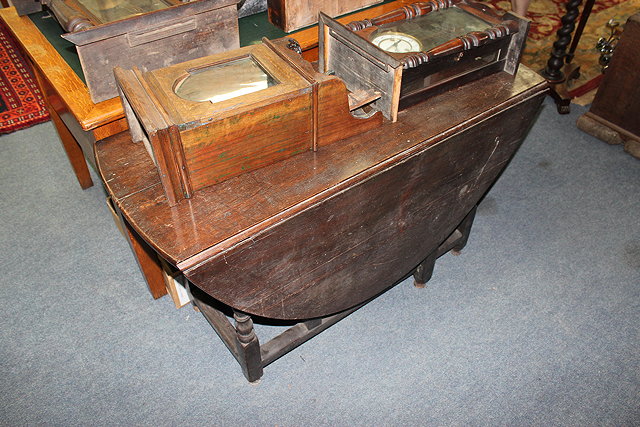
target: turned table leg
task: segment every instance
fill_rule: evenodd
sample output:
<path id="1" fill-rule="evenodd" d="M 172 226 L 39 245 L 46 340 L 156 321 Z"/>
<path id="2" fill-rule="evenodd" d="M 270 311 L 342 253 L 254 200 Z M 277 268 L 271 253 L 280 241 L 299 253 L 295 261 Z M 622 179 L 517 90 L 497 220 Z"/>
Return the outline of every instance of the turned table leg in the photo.
<path id="1" fill-rule="evenodd" d="M 589 16 L 595 0 L 587 0 L 579 24 L 578 30 L 572 42 L 572 35 L 575 28 L 575 22 L 580 14 L 579 8 L 583 0 L 569 0 L 566 5 L 567 13 L 561 18 L 562 26 L 557 32 L 557 39 L 554 43 L 550 57 L 544 70 L 539 73 L 550 83 L 550 94 L 556 103 L 557 109 L 560 114 L 568 114 L 570 110 L 571 95 L 568 88 L 569 81 L 578 77 L 579 73 L 579 67 L 571 63 L 580 38 Z M 571 42 L 571 47 L 568 53 L 566 49 Z"/>
<path id="2" fill-rule="evenodd" d="M 237 337 L 236 345 L 237 349 L 238 361 L 247 380 L 251 382 L 255 382 L 261 378 L 263 374 L 263 365 L 261 355 L 260 344 L 258 338 L 255 333 L 252 320 L 250 316 L 244 313 L 234 311 L 235 328 Z"/>

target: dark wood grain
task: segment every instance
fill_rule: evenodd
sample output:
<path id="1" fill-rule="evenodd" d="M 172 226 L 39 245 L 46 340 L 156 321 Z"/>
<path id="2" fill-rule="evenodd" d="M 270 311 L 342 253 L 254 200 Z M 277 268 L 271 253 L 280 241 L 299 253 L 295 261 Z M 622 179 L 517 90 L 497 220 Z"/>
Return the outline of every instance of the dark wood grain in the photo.
<path id="1" fill-rule="evenodd" d="M 531 117 L 539 107 L 540 98 L 513 107 L 439 144 L 426 144 L 406 160 L 399 160 L 370 178 L 328 198 L 298 214 L 185 272 L 189 279 L 215 298 L 240 310 L 270 318 L 295 319 L 324 316 L 349 308 L 371 298 L 399 280 L 439 246 L 477 203 L 522 141 L 526 128 L 513 126 L 518 117 Z"/>
<path id="2" fill-rule="evenodd" d="M 380 3 L 384 0 L 348 0 L 334 1 L 312 0 L 267 0 L 269 21 L 274 25 L 282 29 L 286 32 L 291 32 L 316 23 L 318 19 L 319 12 L 323 12 L 332 16 L 339 16 Z"/>

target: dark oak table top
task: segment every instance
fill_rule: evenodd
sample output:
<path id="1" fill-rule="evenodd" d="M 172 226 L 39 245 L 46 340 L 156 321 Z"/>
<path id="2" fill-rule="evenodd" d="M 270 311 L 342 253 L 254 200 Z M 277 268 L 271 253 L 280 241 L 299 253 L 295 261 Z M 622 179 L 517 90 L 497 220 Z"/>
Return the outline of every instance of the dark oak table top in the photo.
<path id="1" fill-rule="evenodd" d="M 162 256 L 183 271 L 248 239 L 252 239 L 285 219 L 296 215 L 309 207 L 377 174 L 394 164 L 410 157 L 521 101 L 539 95 L 547 88 L 543 78 L 522 65 L 516 76 L 498 73 L 437 96 L 400 113 L 397 123 L 386 123 L 378 129 L 323 147 L 317 152 L 306 152 L 284 161 L 237 177 L 199 191 L 193 198 L 184 200 L 174 207 L 168 205 L 154 165 L 142 144 L 132 144 L 127 131 L 98 142 L 96 146 L 96 158 L 103 181 L 114 202 L 134 229 Z"/>

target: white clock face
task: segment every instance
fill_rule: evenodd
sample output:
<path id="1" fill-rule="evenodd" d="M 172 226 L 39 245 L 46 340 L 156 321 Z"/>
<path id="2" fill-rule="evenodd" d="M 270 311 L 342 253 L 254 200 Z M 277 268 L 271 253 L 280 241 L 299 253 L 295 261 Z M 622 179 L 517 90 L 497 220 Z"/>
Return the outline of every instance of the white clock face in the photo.
<path id="1" fill-rule="evenodd" d="M 417 52 L 421 51 L 421 44 L 417 39 L 407 34 L 395 33 L 385 33 L 374 36 L 371 40 L 371 42 L 382 50 L 392 53 L 400 53 Z"/>

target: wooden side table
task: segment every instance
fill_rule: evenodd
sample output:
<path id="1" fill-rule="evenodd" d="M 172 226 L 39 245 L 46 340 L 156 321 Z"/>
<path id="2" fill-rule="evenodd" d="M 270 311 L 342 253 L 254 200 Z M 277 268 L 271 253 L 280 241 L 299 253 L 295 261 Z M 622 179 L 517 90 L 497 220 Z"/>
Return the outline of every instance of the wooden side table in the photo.
<path id="1" fill-rule="evenodd" d="M 14 7 L 0 9 L 0 16 L 22 48 L 31 64 L 44 97 L 50 114 L 73 169 L 82 188 L 87 188 L 93 185 L 86 161 L 93 162 L 93 146 L 96 141 L 127 129 L 127 125 L 119 99 L 115 98 L 96 104 L 91 101 L 87 87 L 27 16 L 18 16 Z"/>

